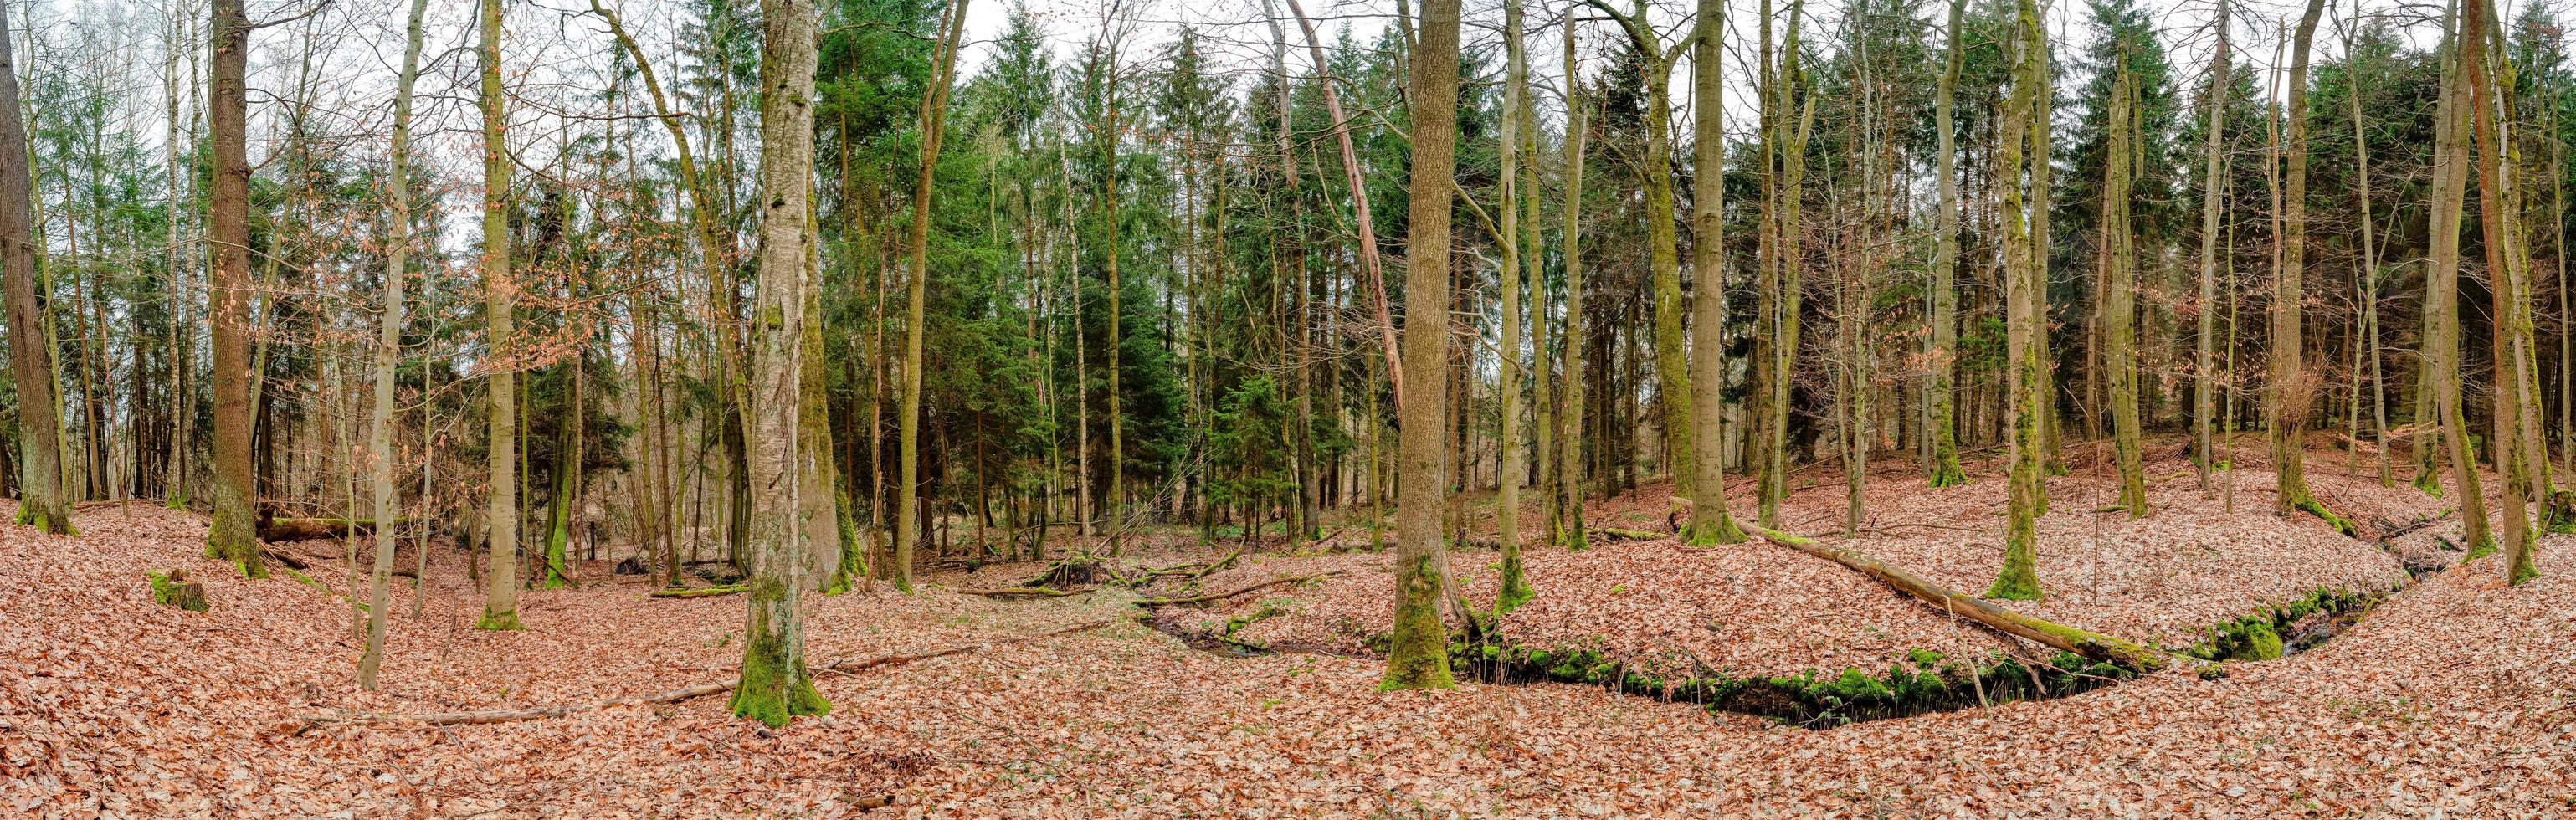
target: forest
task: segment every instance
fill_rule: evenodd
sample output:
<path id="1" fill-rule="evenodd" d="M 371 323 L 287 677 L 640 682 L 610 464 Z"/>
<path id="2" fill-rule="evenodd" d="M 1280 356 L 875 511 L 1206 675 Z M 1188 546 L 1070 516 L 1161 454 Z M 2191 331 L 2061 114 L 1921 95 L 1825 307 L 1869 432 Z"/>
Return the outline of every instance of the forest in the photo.
<path id="1" fill-rule="evenodd" d="M 2568 270 L 2576 8 L 2489 0 L 1228 0 L 0 0 L 0 509 L 0 805 L 25 816 L 847 817 L 2561 816 L 2576 809 L 2576 286 Z"/>

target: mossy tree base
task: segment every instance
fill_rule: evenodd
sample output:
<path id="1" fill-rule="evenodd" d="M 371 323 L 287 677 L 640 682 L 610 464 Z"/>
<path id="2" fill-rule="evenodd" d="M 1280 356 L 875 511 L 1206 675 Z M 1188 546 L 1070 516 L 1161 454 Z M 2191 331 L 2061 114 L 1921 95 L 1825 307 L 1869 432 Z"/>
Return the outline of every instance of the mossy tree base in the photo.
<path id="1" fill-rule="evenodd" d="M 1686 529 L 1683 540 L 1687 546 L 1702 547 L 1745 543 L 1750 538 L 1725 510 L 1720 510 L 1713 521 L 1693 521 Z"/>
<path id="2" fill-rule="evenodd" d="M 747 717 L 774 729 L 784 727 L 796 716 L 819 716 L 829 713 L 830 704 L 812 685 L 810 673 L 801 662 L 789 659 L 784 641 L 774 634 L 755 638 L 746 644 L 743 674 L 729 704 L 736 717 Z"/>
<path id="3" fill-rule="evenodd" d="M 1433 555 L 1419 554 L 1400 562 L 1397 584 L 1400 593 L 1388 645 L 1388 661 L 1378 690 L 1440 689 L 1455 686 L 1447 651 L 1448 635 L 1439 611 L 1441 569 Z"/>
<path id="4" fill-rule="evenodd" d="M 2411 482 L 2411 486 L 2436 498 L 2446 497 L 2446 492 L 2438 477 L 2434 472 L 2428 470 L 2419 472 Z"/>
<path id="5" fill-rule="evenodd" d="M 1955 453 L 1951 453 L 1937 459 L 1933 469 L 1927 478 L 1927 485 L 1937 489 L 1969 485 L 1972 482 L 1956 459 Z"/>
<path id="6" fill-rule="evenodd" d="M 16 524 L 34 527 L 41 532 L 57 535 L 74 535 L 77 531 L 66 516 L 49 515 L 36 509 L 31 505 L 22 503 L 16 516 Z"/>
<path id="7" fill-rule="evenodd" d="M 474 626 L 479 630 L 506 631 L 517 631 L 526 629 L 514 610 L 506 613 L 486 613 L 478 619 Z"/>
<path id="8" fill-rule="evenodd" d="M 2044 601 L 2045 593 L 2036 574 L 2034 550 L 2027 544 L 2017 544 L 2008 548 L 2006 560 L 1997 577 L 1984 596 L 1991 599 L 2025 601 Z"/>

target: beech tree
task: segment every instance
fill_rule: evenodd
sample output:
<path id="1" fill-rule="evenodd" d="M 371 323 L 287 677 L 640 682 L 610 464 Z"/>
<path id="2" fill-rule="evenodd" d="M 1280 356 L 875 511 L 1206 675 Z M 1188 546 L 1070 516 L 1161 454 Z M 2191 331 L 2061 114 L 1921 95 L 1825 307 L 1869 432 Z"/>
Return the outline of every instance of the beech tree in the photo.
<path id="1" fill-rule="evenodd" d="M 1449 256 L 1458 75 L 1460 12 L 1459 0 L 1423 0 L 1419 46 L 1409 56 L 1408 96 L 1411 107 L 1412 157 L 1408 230 L 1404 360 L 1414 391 L 1405 401 L 1400 445 L 1403 470 L 1400 490 L 1395 613 L 1382 689 L 1446 688 L 1452 684 L 1445 626 L 1438 607 L 1446 584 L 1442 519 L 1444 503 L 1442 420 L 1447 414 L 1450 277 Z"/>

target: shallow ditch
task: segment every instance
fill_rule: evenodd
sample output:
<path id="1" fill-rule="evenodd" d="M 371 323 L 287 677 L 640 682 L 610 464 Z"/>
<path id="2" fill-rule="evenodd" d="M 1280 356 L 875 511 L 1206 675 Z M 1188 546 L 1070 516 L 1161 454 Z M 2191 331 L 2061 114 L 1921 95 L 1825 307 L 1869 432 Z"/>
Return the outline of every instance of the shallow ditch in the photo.
<path id="1" fill-rule="evenodd" d="M 1693 663 L 1691 676 L 1671 680 L 1638 670 L 1630 659 L 1610 657 L 1596 648 L 1537 648 L 1488 642 L 1470 643 L 1461 635 L 1449 646 L 1454 669 L 1488 684 L 1521 685 L 1546 682 L 1599 686 L 1626 694 L 1697 705 L 1707 710 L 1756 716 L 1787 725 L 1818 728 L 2023 701 L 2056 699 L 2117 685 L 2137 677 L 2126 669 L 2063 651 L 2049 657 L 1996 655 L 1979 666 L 1920 649 L 1880 673 L 1850 667 L 1839 672 L 1811 671 L 1791 676 L 1738 676 Z M 2458 565 L 2454 560 L 2433 566 L 2409 563 L 2408 577 L 2384 590 L 2317 589 L 2287 604 L 2274 604 L 2204 629 L 2202 640 L 2174 654 L 2215 662 L 2272 660 L 2315 649 L 2362 622 L 2373 609 L 2424 579 Z M 1196 649 L 1236 658 L 1275 653 L 1349 655 L 1319 646 L 1253 644 L 1232 637 L 1246 625 L 1287 611 L 1274 600 L 1267 600 L 1228 620 L 1221 634 L 1198 628 L 1206 619 L 1177 612 L 1157 612 L 1148 624 Z M 2395 553 L 2391 540 L 2439 520 L 2438 516 L 2386 531 L 2376 543 Z M 1371 656 L 1383 656 L 1382 637 L 1370 641 Z"/>

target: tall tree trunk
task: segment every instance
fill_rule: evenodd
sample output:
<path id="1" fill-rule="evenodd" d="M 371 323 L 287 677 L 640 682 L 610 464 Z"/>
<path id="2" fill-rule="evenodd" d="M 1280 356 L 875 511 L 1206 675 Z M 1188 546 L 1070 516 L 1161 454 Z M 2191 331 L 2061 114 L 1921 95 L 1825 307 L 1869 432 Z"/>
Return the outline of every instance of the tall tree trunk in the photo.
<path id="1" fill-rule="evenodd" d="M 2305 200 L 2308 147 L 2306 80 L 2314 31 L 2326 0 L 2309 0 L 2293 39 L 2292 59 L 2286 81 L 2283 234 L 2270 319 L 2270 369 L 2267 382 L 2267 430 L 2276 471 L 2277 498 L 2281 511 L 2304 510 L 2316 515 L 2347 534 L 2355 533 L 2351 525 L 2316 501 L 2304 479 L 2304 429 L 2319 381 L 2306 373 L 2303 363 L 2302 310 L 2307 211 Z"/>
<path id="2" fill-rule="evenodd" d="M 1588 547 L 1583 514 L 1584 470 L 1584 395 L 1583 366 L 1585 354 L 1583 261 L 1581 255 L 1581 210 L 1587 124 L 1583 102 L 1569 91 L 1568 122 L 1564 144 L 1561 242 L 1566 293 L 1565 317 L 1561 332 L 1563 410 L 1559 440 L 1560 464 L 1558 479 L 1562 490 L 1561 539 L 1569 551 Z M 1566 77 L 1579 77 L 1575 25 L 1569 20 L 1564 29 L 1564 68 Z"/>
<path id="3" fill-rule="evenodd" d="M 1935 248 L 1931 266 L 1931 343 L 1928 435 L 1932 449 L 1929 483 L 1934 488 L 1957 486 L 1968 482 L 1957 455 L 1953 378 L 1957 367 L 1957 295 L 1955 282 L 1960 211 L 1954 118 L 1956 90 L 1965 64 L 1962 31 L 1965 0 L 1951 0 L 1947 21 L 1945 66 L 1937 85 L 1935 101 L 1935 127 L 1938 144 Z"/>
<path id="4" fill-rule="evenodd" d="M 1500 403 L 1499 466 L 1496 508 L 1499 572 L 1496 612 L 1506 614 L 1533 595 L 1526 581 L 1520 546 L 1519 510 L 1522 475 L 1520 421 L 1521 366 L 1520 313 L 1521 265 L 1538 265 L 1536 259 L 1523 260 L 1520 241 L 1519 175 L 1523 101 L 1527 81 L 1523 10 L 1519 0 L 1505 0 L 1506 76 L 1497 149 L 1499 153 L 1500 229 L 1495 241 L 1502 254 L 1500 280 L 1502 318 L 1498 399 Z M 1532 360 L 1544 363 L 1543 346 Z M 1539 292 L 1533 288 L 1529 297 L 1536 304 Z"/>
<path id="5" fill-rule="evenodd" d="M 2492 549 L 2494 544 L 2461 397 L 2462 354 L 2457 285 L 2461 256 L 2459 247 L 2467 173 L 2463 137 L 2468 128 L 2464 103 L 2461 35 L 2454 29 L 2443 57 L 2443 92 L 2437 101 L 2434 182 L 2434 200 L 2429 208 L 2431 256 L 2426 298 L 2434 316 L 2427 322 L 2432 364 L 2433 402 L 2441 424 L 2441 434 L 2460 494 L 2460 508 L 2465 528 L 2464 539 L 2472 551 Z M 2456 24 L 2459 12 L 2456 1 L 2445 24 Z M 2419 485 L 2433 474 L 2428 470 L 2418 476 Z M 2438 490 L 2438 477 L 2428 482 Z"/>
<path id="6" fill-rule="evenodd" d="M 1587 1 L 1621 24 L 1641 59 L 1646 95 L 1644 118 L 1646 142 L 1641 172 L 1644 184 L 1646 229 L 1654 308 L 1654 350 L 1668 471 L 1682 496 L 1697 497 L 1692 488 L 1696 478 L 1691 373 L 1685 356 L 1675 199 L 1670 156 L 1672 150 L 1670 72 L 1681 50 L 1665 50 L 1651 27 L 1645 0 L 1636 0 L 1630 13 L 1622 13 L 1603 0 Z"/>
<path id="7" fill-rule="evenodd" d="M 2490 47 L 2484 26 L 2491 11 L 2487 0 L 2463 0 L 2462 30 L 2458 43 L 2475 142 L 2483 239 L 2491 282 L 2495 373 L 2491 449 L 2505 485 L 2501 496 L 2507 583 L 2517 585 L 2536 576 L 2536 534 L 2527 507 L 2545 489 L 2545 459 L 2538 459 L 2530 417 L 2537 416 L 2527 281 L 2527 261 L 2510 186 L 2519 169 L 2507 152 L 2511 143 L 2495 98 L 2510 94 L 2512 66 Z M 2496 60 L 2494 83 L 2489 84 L 2488 61 L 2492 54 Z"/>
<path id="8" fill-rule="evenodd" d="M 2040 86 L 2038 63 L 2046 58 L 2038 43 L 2045 35 L 2036 0 L 2018 0 L 2013 43 L 2014 87 L 2002 119 L 1994 182 L 1999 187 L 2005 272 L 2008 294 L 2008 364 L 2012 422 L 2006 559 L 1986 597 L 2033 601 L 2043 597 L 2035 566 L 2036 521 L 2041 511 L 2042 445 L 2041 418 L 2047 411 L 2041 374 L 2045 367 L 2037 341 L 2044 332 L 2045 296 L 2037 287 L 2039 280 L 2031 271 L 2046 250 L 2033 241 L 2025 207 L 2023 157 L 2031 129 L 2046 127 L 2038 118 Z"/>
<path id="9" fill-rule="evenodd" d="M 484 137 L 483 248 L 483 282 L 486 300 L 485 367 L 488 402 L 487 445 L 490 482 L 487 515 L 490 554 L 484 612 L 476 625 L 479 629 L 512 630 L 523 628 L 516 609 L 519 525 L 517 362 L 513 361 L 515 284 L 511 280 L 511 243 L 508 214 L 511 204 L 511 160 L 506 140 L 507 117 L 500 68 L 502 25 L 501 0 L 482 0 L 480 15 L 480 101 Z"/>
<path id="10" fill-rule="evenodd" d="M 1443 503 L 1441 436 L 1448 397 L 1440 389 L 1448 380 L 1451 217 L 1458 92 L 1460 0 L 1424 0 L 1418 48 L 1412 55 L 1408 81 L 1412 151 L 1408 237 L 1405 354 L 1417 390 L 1402 409 L 1401 456 L 1404 468 L 1399 509 L 1395 613 L 1382 689 L 1445 688 L 1452 684 L 1447 633 L 1438 607 L 1445 584 L 1441 515 Z"/>
<path id="11" fill-rule="evenodd" d="M 2360 27 L 2356 24 L 2346 42 L 2348 89 L 2346 94 L 2355 143 L 2361 257 L 2359 262 L 2362 309 L 2361 332 L 2365 334 L 2371 385 L 2371 402 L 2378 447 L 2376 458 L 2380 484 L 2385 487 L 2395 486 L 2389 456 L 2389 438 L 2380 334 L 2378 253 L 2374 232 L 2369 152 L 2361 96 L 2363 90 L 2355 42 Z M 2360 19 L 2359 0 L 2355 0 L 2355 21 Z"/>
<path id="12" fill-rule="evenodd" d="M 2125 44 L 2115 46 L 2114 78 L 2108 102 L 2107 153 L 2101 208 L 2101 261 L 2100 282 L 2104 347 L 2099 358 L 2105 366 L 2120 488 L 2120 503 L 2135 519 L 2149 512 L 2144 479 L 2135 351 L 2135 269 L 2130 202 L 2135 162 L 2136 91 Z"/>
<path id="13" fill-rule="evenodd" d="M 388 184 L 390 202 L 388 252 L 378 344 L 374 352 L 373 393 L 370 440 L 374 527 L 374 550 L 367 611 L 367 637 L 359 669 L 360 688 L 374 690 L 386 635 L 390 579 L 396 553 L 396 528 L 389 523 L 401 518 L 395 504 L 392 439 L 394 419 L 395 369 L 399 355 L 412 214 L 409 186 L 410 140 L 413 94 L 423 40 L 423 19 L 428 0 L 413 0 L 407 17 L 405 54 L 397 82 Z"/>
<path id="14" fill-rule="evenodd" d="M 813 583 L 806 575 L 817 570 L 800 545 L 810 513 L 801 505 L 804 491 L 829 493 L 831 489 L 800 486 L 813 472 L 807 462 L 826 455 L 799 442 L 805 419 L 803 356 L 808 352 L 806 300 L 810 235 L 817 16 L 812 0 L 762 0 L 763 28 L 759 274 L 752 317 L 752 382 L 744 415 L 756 422 L 751 437 L 752 533 L 742 673 L 730 704 L 734 713 L 775 728 L 786 725 L 796 715 L 823 715 L 830 706 L 814 688 L 805 661 L 799 602 Z"/>
<path id="15" fill-rule="evenodd" d="M 944 118 L 954 70 L 954 59 L 963 37 L 963 18 L 969 0 L 957 0 L 941 27 L 938 60 L 931 86 L 925 91 L 919 119 L 922 135 L 909 247 L 910 277 L 907 286 L 907 328 L 898 414 L 899 433 L 896 546 L 891 573 L 896 586 L 909 594 L 913 589 L 914 552 L 919 540 L 920 398 L 925 299 L 928 270 L 928 236 L 937 158 L 944 136 Z"/>
<path id="16" fill-rule="evenodd" d="M 214 257 L 210 297 L 214 407 L 214 513 L 208 534 L 207 557 L 233 562 L 247 578 L 267 577 L 255 532 L 257 498 L 253 475 L 251 383 L 260 377 L 250 369 L 247 355 L 249 282 L 248 165 L 246 155 L 246 73 L 249 26 L 241 0 L 214 0 L 209 78 L 210 98 L 208 113 L 213 165 L 207 233 Z"/>
<path id="17" fill-rule="evenodd" d="M 0 156 L 12 159 L 0 165 L 0 291 L 5 291 L 12 373 L 17 383 L 20 439 L 17 522 L 54 535 L 73 531 L 61 481 L 58 406 L 44 397 L 55 383 L 52 352 L 43 328 L 49 310 L 37 293 L 37 249 L 39 244 L 31 201 L 34 193 L 29 164 L 17 159 L 29 156 L 28 137 L 20 107 L 20 92 L 12 46 L 14 39 L 5 8 L 0 8 Z M 242 565 L 246 574 L 264 574 L 253 544 L 251 553 Z M 219 557 L 233 557 L 237 552 L 226 550 Z M 246 530 L 249 519 L 239 519 Z"/>
<path id="18" fill-rule="evenodd" d="M 1685 541 L 1698 545 L 1741 543 L 1746 537 L 1731 516 L 1724 493 L 1722 405 L 1725 368 L 1723 333 L 1725 265 L 1724 224 L 1724 158 L 1722 48 L 1726 7 L 1724 0 L 1699 0 L 1692 57 L 1694 63 L 1693 188 L 1693 303 L 1691 357 L 1694 404 L 1687 420 L 1700 451 L 1687 462 L 1696 472 L 1691 481 L 1692 519 Z"/>
<path id="19" fill-rule="evenodd" d="M 2215 395 L 2222 387 L 2214 357 L 2218 252 L 2221 237 L 2225 158 L 2225 111 L 2228 101 L 2229 33 L 2233 25 L 2226 0 L 2221 0 L 2214 19 L 2219 41 L 2211 59 L 2210 83 L 2206 101 L 2208 118 L 2203 193 L 2195 373 L 2196 377 L 2192 451 L 2200 488 L 2205 494 L 2211 490 L 2211 471 L 2217 460 L 2212 430 Z"/>

